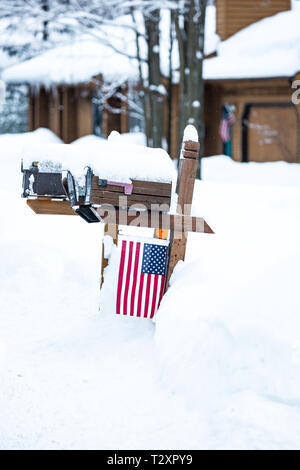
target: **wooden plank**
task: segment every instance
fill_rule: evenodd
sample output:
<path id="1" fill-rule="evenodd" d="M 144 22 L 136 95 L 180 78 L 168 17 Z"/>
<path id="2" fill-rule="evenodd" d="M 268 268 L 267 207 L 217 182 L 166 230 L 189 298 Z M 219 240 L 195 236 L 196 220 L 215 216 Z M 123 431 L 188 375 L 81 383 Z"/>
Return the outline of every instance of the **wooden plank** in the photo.
<path id="1" fill-rule="evenodd" d="M 78 215 L 71 209 L 69 201 L 63 200 L 58 200 L 46 198 L 38 198 L 36 199 L 28 199 L 27 204 L 36 214 L 59 215 Z"/>
<path id="2" fill-rule="evenodd" d="M 133 193 L 138 194 L 152 195 L 159 196 L 163 196 L 170 197 L 172 189 L 172 183 L 166 183 L 146 181 L 136 180 L 132 180 L 133 188 Z M 92 189 L 95 190 L 112 191 L 124 194 L 124 188 L 120 186 L 116 185 L 109 185 L 105 187 L 98 185 L 99 177 L 94 175 L 92 185 Z"/>
<path id="3" fill-rule="evenodd" d="M 190 151 L 194 151 L 198 153 L 200 149 L 200 145 L 199 142 L 195 142 L 190 140 L 184 142 L 184 146 L 185 150 Z"/>
<path id="4" fill-rule="evenodd" d="M 183 157 L 190 158 L 192 158 L 197 159 L 199 155 L 198 156 L 198 152 L 187 150 L 183 150 Z"/>
<path id="5" fill-rule="evenodd" d="M 59 94 L 57 88 L 52 89 L 54 90 L 49 90 L 49 127 L 55 134 L 59 136 L 60 134 L 60 111 Z"/>
<path id="6" fill-rule="evenodd" d="M 149 211 L 141 211 L 133 209 L 112 209 L 103 205 L 97 209 L 93 208 L 94 211 L 98 213 L 104 223 L 119 225 L 128 225 L 138 227 L 158 228 L 159 229 L 173 230 L 177 233 L 175 238 L 182 239 L 182 234 L 183 230 L 187 232 L 192 232 L 212 234 L 214 233 L 210 227 L 203 218 L 179 214 L 172 214 Z"/>
<path id="7" fill-rule="evenodd" d="M 170 199 L 171 197 L 171 190 L 172 189 L 168 190 L 157 188 L 152 188 L 148 187 L 136 186 L 134 183 L 133 188 L 133 193 L 137 194 L 153 196 L 162 196 L 166 197 Z"/>
<path id="8" fill-rule="evenodd" d="M 150 209 L 152 204 L 165 204 L 168 208 L 170 205 L 170 197 L 136 194 L 132 194 L 127 196 L 123 194 L 116 192 L 107 191 L 98 189 L 100 190 L 93 190 L 91 197 L 91 204 L 113 204 L 117 206 L 121 206 L 128 207 L 134 204 L 142 204 L 146 207 Z M 166 211 L 169 209 L 165 209 Z"/>
<path id="9" fill-rule="evenodd" d="M 192 201 L 197 167 L 197 160 L 193 159 L 184 158 L 180 160 L 178 183 L 177 191 L 178 195 L 178 202 L 177 213 L 183 213 L 184 207 L 184 205 L 191 205 Z M 184 212 L 186 214 L 190 214 L 190 207 L 189 210 Z"/>
<path id="10" fill-rule="evenodd" d="M 86 88 L 84 86 L 78 90 L 80 92 L 76 94 L 77 104 L 77 139 L 83 136 L 88 135 L 93 133 L 93 118 L 91 97 L 87 92 Z"/>
<path id="11" fill-rule="evenodd" d="M 133 183 L 134 187 L 139 187 L 151 189 L 151 188 L 155 190 L 155 189 L 159 189 L 163 190 L 163 189 L 167 191 L 171 191 L 172 185 L 171 183 L 157 182 L 151 181 L 135 180 L 134 178 Z"/>

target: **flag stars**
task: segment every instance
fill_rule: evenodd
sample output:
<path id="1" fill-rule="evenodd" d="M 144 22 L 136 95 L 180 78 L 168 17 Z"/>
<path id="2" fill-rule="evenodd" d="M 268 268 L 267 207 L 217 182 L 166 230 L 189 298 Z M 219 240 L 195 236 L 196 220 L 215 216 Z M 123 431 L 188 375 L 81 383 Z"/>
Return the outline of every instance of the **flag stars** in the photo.
<path id="1" fill-rule="evenodd" d="M 142 272 L 150 274 L 165 275 L 166 270 L 168 247 L 164 245 L 157 245 L 145 244 L 144 249 L 143 261 L 142 266 Z"/>

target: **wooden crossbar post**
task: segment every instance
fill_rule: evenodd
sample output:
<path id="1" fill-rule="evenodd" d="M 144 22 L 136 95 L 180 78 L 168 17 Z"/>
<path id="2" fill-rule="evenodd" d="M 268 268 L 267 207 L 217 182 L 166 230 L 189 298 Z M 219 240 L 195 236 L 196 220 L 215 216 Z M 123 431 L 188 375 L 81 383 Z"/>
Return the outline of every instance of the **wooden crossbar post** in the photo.
<path id="1" fill-rule="evenodd" d="M 178 195 L 177 213 L 179 214 L 190 215 L 194 189 L 197 167 L 197 161 L 200 144 L 197 142 L 188 140 L 183 142 L 182 157 L 180 161 L 176 191 Z M 187 232 L 177 232 L 171 229 L 170 238 L 170 242 L 169 263 L 165 287 L 165 292 L 168 288 L 170 278 L 176 265 L 179 260 L 184 260 L 186 251 L 187 239 Z"/>

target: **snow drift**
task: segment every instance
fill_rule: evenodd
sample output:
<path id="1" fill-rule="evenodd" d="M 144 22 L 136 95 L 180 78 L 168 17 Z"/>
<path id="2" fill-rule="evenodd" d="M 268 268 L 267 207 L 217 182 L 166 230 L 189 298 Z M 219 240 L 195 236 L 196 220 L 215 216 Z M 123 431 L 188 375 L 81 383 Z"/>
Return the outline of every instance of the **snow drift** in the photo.
<path id="1" fill-rule="evenodd" d="M 27 135 L 1 136 L 1 166 L 4 176 L 0 189 L 1 198 L 9 209 L 1 212 L 0 265 L 0 449 L 144 448 L 277 449 L 299 448 L 300 416 L 299 380 L 300 346 L 298 335 L 300 304 L 298 289 L 300 253 L 300 201 L 299 166 L 280 163 L 247 165 L 232 162 L 226 157 L 209 158 L 202 163 L 205 180 L 196 184 L 193 212 L 204 217 L 217 233 L 213 236 L 189 234 L 187 261 L 177 266 L 172 279 L 172 285 L 163 300 L 154 324 L 150 320 L 120 317 L 114 314 L 114 300 L 119 251 L 114 249 L 106 273 L 99 312 L 99 285 L 102 230 L 100 224 L 88 225 L 76 217 L 36 216 L 20 197 L 21 187 L 20 159 L 22 145 L 58 141 L 49 131 L 41 130 Z"/>

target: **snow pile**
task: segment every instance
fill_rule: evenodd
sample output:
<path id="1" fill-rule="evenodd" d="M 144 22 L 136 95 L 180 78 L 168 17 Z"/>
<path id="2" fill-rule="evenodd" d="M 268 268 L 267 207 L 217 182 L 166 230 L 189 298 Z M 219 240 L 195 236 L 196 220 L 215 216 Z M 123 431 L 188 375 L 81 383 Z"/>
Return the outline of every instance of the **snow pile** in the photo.
<path id="1" fill-rule="evenodd" d="M 300 71 L 300 31 L 299 27 L 300 19 L 300 6 L 299 2 L 293 2 L 291 11 L 282 12 L 253 24 L 242 30 L 226 40 L 220 43 L 218 47 L 218 57 L 206 60 L 204 66 L 204 75 L 205 79 L 232 78 L 281 77 L 286 76 L 291 77 Z"/>
<path id="2" fill-rule="evenodd" d="M 298 339 L 300 302 L 298 292 L 300 217 L 300 179 L 296 180 L 297 166 L 278 163 L 255 165 L 232 163 L 225 157 L 205 159 L 202 166 L 206 181 L 196 183 L 193 212 L 205 217 L 217 234 L 213 235 L 189 234 L 187 261 L 177 266 L 170 289 L 164 298 L 154 324 L 149 320 L 116 316 L 114 300 L 119 253 L 107 240 L 106 247 L 111 252 L 98 312 L 102 228 L 100 224 L 85 224 L 80 217 L 36 216 L 20 197 L 21 185 L 20 160 L 21 148 L 32 140 L 32 145 L 54 137 L 40 130 L 31 134 L 0 136 L 2 172 L 5 176 L 0 187 L 0 196 L 9 209 L 0 212 L 0 365 L 1 377 L 0 400 L 0 449 L 111 449 L 118 448 L 278 449 L 299 448 L 300 416 L 299 381 L 300 344 Z"/>
<path id="3" fill-rule="evenodd" d="M 204 216 L 216 232 L 214 236 L 189 234 L 187 262 L 178 264 L 172 278 L 172 284 L 162 303 L 156 318 L 155 338 L 157 359 L 161 369 L 161 381 L 166 388 L 182 395 L 189 410 L 205 423 L 206 432 L 198 425 L 198 447 L 247 448 L 299 448 L 298 433 L 300 429 L 300 401 L 298 391 L 300 384 L 298 370 L 300 362 L 299 321 L 300 301 L 297 295 L 297 288 L 300 253 L 298 243 L 300 232 L 300 166 L 281 162 L 268 164 L 238 164 L 224 156 L 204 159 L 203 173 L 207 180 L 196 184 L 193 213 Z M 118 257 L 116 251 L 107 270 L 101 301 L 109 314 L 109 304 L 115 304 Z"/>
<path id="4" fill-rule="evenodd" d="M 63 141 L 54 133 L 50 129 L 46 128 L 38 128 L 36 130 L 22 134 L 22 138 L 19 141 L 23 143 L 24 148 L 29 148 L 33 147 L 37 145 L 46 144 L 63 144 Z M 16 137 L 17 141 L 18 142 L 18 137 Z M 13 137 L 10 138 L 13 140 Z"/>
<path id="5" fill-rule="evenodd" d="M 195 127 L 195 126 L 189 124 L 185 127 L 184 132 L 183 138 L 183 142 L 190 141 L 198 142 L 198 133 L 196 128 Z"/>
<path id="6" fill-rule="evenodd" d="M 288 163 L 283 161 L 263 163 L 251 162 L 244 165 L 238 164 L 230 158 L 225 156 L 216 156 L 207 158 L 203 162 L 202 174 L 204 180 L 207 180 L 220 183 L 236 183 L 240 184 L 245 183 L 249 183 L 263 185 L 295 186 L 299 187 L 300 177 L 300 164 Z"/>
<path id="7" fill-rule="evenodd" d="M 95 137 L 89 136 L 70 145 L 68 144 L 24 145 L 22 155 L 24 168 L 30 169 L 32 162 L 39 162 L 39 167 L 40 171 L 54 172 L 59 172 L 63 170 L 70 170 L 74 177 L 81 179 L 87 166 L 91 167 L 95 175 L 107 180 L 122 182 L 129 182 L 133 179 L 163 182 L 171 182 L 174 176 L 174 166 L 168 154 L 163 149 L 154 149 L 143 146 L 130 143 L 123 143 L 122 137 L 112 141 L 108 141 Z"/>
<path id="8" fill-rule="evenodd" d="M 129 144 L 139 145 L 146 146 L 146 139 L 145 135 L 141 132 L 131 132 L 129 133 L 124 133 L 120 134 L 118 133 L 119 138 L 121 139 L 122 143 Z M 91 135 L 87 135 L 79 138 L 72 142 L 71 145 L 80 145 L 84 146 L 87 144 L 93 144 L 97 142 L 102 142 L 107 140 L 106 138 L 97 136 L 92 134 Z"/>

